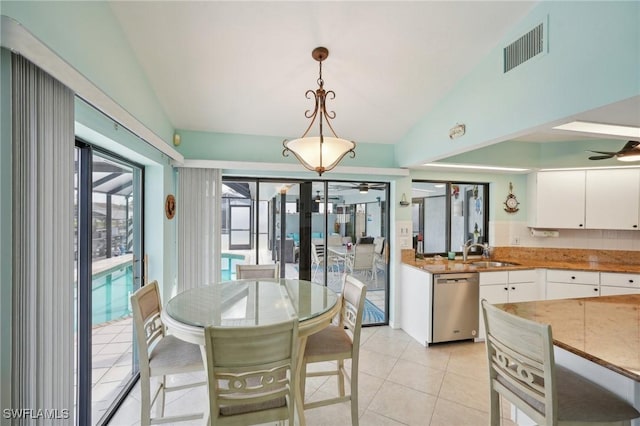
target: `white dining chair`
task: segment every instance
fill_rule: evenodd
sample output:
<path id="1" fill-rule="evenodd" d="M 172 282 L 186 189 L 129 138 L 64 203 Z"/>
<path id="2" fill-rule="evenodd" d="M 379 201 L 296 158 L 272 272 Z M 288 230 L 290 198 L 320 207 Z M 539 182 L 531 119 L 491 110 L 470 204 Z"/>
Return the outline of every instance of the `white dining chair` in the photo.
<path id="1" fill-rule="evenodd" d="M 279 278 L 279 272 L 280 272 L 278 262 L 273 264 L 260 264 L 256 265 L 248 264 L 236 264 L 236 278 L 239 279 L 268 278 L 272 278 L 275 279 Z"/>
<path id="2" fill-rule="evenodd" d="M 210 326 L 205 328 L 205 342 L 209 396 L 209 421 L 212 426 L 223 425 L 249 425 L 288 420 L 289 425 L 294 426 L 294 416 L 295 369 L 298 341 L 298 318 L 289 321 L 263 326 L 239 327 L 220 327 Z"/>
<path id="3" fill-rule="evenodd" d="M 481 303 L 486 332 L 486 342 L 489 370 L 490 410 L 490 425 L 496 426 L 501 424 L 500 394 L 537 424 L 544 425 L 629 425 L 631 420 L 639 417 L 640 413 L 630 404 L 611 392 L 568 369 L 555 364 L 551 326 L 516 316 L 494 306 L 483 299 Z"/>
<path id="4" fill-rule="evenodd" d="M 310 335 L 307 339 L 301 370 L 300 385 L 302 392 L 304 392 L 307 377 L 330 376 L 334 375 L 338 376 L 338 397 L 310 402 L 304 402 L 304 408 L 309 409 L 349 401 L 351 406 L 351 421 L 354 426 L 358 426 L 358 374 L 360 339 L 362 320 L 366 295 L 366 286 L 351 275 L 345 274 L 342 291 L 340 298 L 341 309 L 337 324 L 333 324 L 317 333 Z M 336 361 L 336 369 L 307 372 L 307 365 L 311 363 L 327 362 Z M 351 375 L 346 370 L 344 364 L 346 359 L 351 359 Z M 345 393 L 345 377 L 350 383 L 350 394 Z"/>
<path id="5" fill-rule="evenodd" d="M 165 393 L 206 385 L 205 381 L 187 383 L 183 385 L 167 387 L 167 375 L 201 372 L 205 371 L 200 346 L 183 341 L 171 335 L 167 335 L 165 327 L 161 320 L 161 312 L 162 308 L 157 281 L 153 281 L 138 289 L 130 298 L 134 321 L 140 373 L 141 405 L 141 414 L 140 423 L 144 426 L 153 424 L 202 419 L 203 413 L 175 416 L 164 416 L 165 401 Z M 151 386 L 151 377 L 159 377 L 159 384 L 152 397 Z M 156 418 L 151 416 L 151 408 L 156 404 L 157 414 Z"/>

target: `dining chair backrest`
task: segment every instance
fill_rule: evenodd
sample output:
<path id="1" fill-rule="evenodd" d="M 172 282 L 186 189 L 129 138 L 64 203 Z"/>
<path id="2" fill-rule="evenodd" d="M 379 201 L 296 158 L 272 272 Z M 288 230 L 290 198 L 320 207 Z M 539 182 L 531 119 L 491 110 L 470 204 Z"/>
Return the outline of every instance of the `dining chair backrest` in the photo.
<path id="1" fill-rule="evenodd" d="M 243 264 L 236 264 L 236 278 L 239 279 L 266 278 L 272 278 L 276 279 L 279 278 L 279 263 L 273 264 L 261 264 L 257 265 Z"/>
<path id="2" fill-rule="evenodd" d="M 501 414 L 499 394 L 529 417 L 535 424 L 556 425 L 560 424 L 581 425 L 629 425 L 631 419 L 637 418 L 640 414 L 635 408 L 621 397 L 567 368 L 555 364 L 551 325 L 532 321 L 507 312 L 492 305 L 483 299 L 481 303 L 486 332 L 486 345 L 489 369 L 490 395 L 490 424 L 496 426 L 500 424 Z"/>
<path id="3" fill-rule="evenodd" d="M 557 399 L 555 395 L 554 368 L 555 368 L 551 327 L 547 324 L 537 323 L 506 312 L 492 305 L 483 299 L 481 303 L 486 330 L 486 341 L 489 369 L 490 389 L 504 396 L 513 403 L 538 424 L 557 424 Z"/>
<path id="4" fill-rule="evenodd" d="M 294 418 L 295 367 L 297 348 L 298 318 L 288 321 L 265 326 L 249 327 L 218 327 L 210 326 L 205 328 L 205 344 L 209 390 L 211 424 L 255 424 L 287 419 L 292 426 Z"/>
<path id="5" fill-rule="evenodd" d="M 351 340 L 353 345 L 353 350 L 355 354 L 354 358 L 357 359 L 360 345 L 360 338 L 366 294 L 366 287 L 362 282 L 351 275 L 345 273 L 342 292 L 341 296 L 342 302 L 341 312 L 339 322 L 339 326 L 344 328 Z"/>
<path id="6" fill-rule="evenodd" d="M 152 281 L 135 291 L 130 297 L 134 322 L 139 364 L 140 380 L 140 425 L 145 426 L 152 424 L 202 419 L 202 413 L 176 415 L 165 417 L 165 395 L 170 392 L 179 391 L 204 385 L 204 381 L 183 382 L 176 386 L 172 385 L 173 380 L 167 380 L 167 377 L 179 374 L 189 374 L 203 371 L 204 366 L 200 349 L 198 345 L 183 341 L 170 334 L 166 334 L 166 329 L 161 318 L 162 306 L 157 281 Z M 155 405 L 158 415 L 152 418 L 151 409 Z M 151 377 L 157 377 L 153 384 L 155 390 L 152 391 Z"/>
<path id="7" fill-rule="evenodd" d="M 149 356 L 156 345 L 165 335 L 165 328 L 160 318 L 162 308 L 157 281 L 153 281 L 138 289 L 131 297 L 131 303 L 135 327 L 136 341 L 141 354 L 147 354 L 138 358 L 142 367 L 148 369 L 149 365 Z"/>

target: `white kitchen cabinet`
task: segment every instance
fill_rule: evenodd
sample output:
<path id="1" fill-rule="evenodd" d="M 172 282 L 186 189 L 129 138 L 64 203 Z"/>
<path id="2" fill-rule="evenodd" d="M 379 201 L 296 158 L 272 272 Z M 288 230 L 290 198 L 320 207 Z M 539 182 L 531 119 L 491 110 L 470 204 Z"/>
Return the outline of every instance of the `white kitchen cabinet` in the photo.
<path id="1" fill-rule="evenodd" d="M 519 270 L 517 271 L 501 271 L 481 272 L 479 277 L 480 287 L 480 300 L 485 299 L 492 304 L 523 302 L 527 301 L 538 300 L 540 296 L 536 270 Z M 485 334 L 484 322 L 482 316 L 482 310 L 480 306 L 479 330 L 478 337 L 484 340 Z"/>
<path id="2" fill-rule="evenodd" d="M 590 297 L 599 296 L 600 278 L 600 272 L 565 270 L 550 270 L 546 271 L 546 299 L 550 300 L 555 299 Z"/>
<path id="3" fill-rule="evenodd" d="M 432 303 L 431 298 L 432 278 L 432 274 L 427 271 L 404 264 L 401 267 L 401 275 L 400 285 L 401 289 L 400 300 L 400 325 L 403 330 L 421 344 L 427 347 L 429 340 L 429 335 L 431 328 L 431 309 Z"/>
<path id="4" fill-rule="evenodd" d="M 537 282 L 537 271 L 532 269 L 530 270 L 501 271 L 481 272 L 479 277 L 480 287 L 480 296 L 485 298 L 491 303 L 497 303 L 518 302 L 536 300 L 541 299 L 541 294 Z"/>
<path id="5" fill-rule="evenodd" d="M 529 301 L 542 299 L 542 292 L 540 290 L 541 286 L 538 285 L 537 275 L 537 271 L 532 269 L 533 270 L 517 270 L 508 272 L 509 277 L 508 282 L 509 286 L 508 297 L 508 301 L 512 303 Z"/>
<path id="6" fill-rule="evenodd" d="M 613 229 L 634 230 L 638 229 L 640 217 L 640 169 L 608 169 L 604 170 L 586 170 L 585 227 L 589 229 Z"/>
<path id="7" fill-rule="evenodd" d="M 602 272 L 600 275 L 600 295 L 605 296 L 611 295 L 634 294 L 640 294 L 640 274 L 614 273 L 610 273 Z"/>
<path id="8" fill-rule="evenodd" d="M 570 171 L 546 171 L 529 174 L 527 183 L 528 207 L 528 226 L 536 228 L 556 228 L 583 229 L 585 225 L 585 194 L 586 174 L 585 170 L 572 170 Z"/>

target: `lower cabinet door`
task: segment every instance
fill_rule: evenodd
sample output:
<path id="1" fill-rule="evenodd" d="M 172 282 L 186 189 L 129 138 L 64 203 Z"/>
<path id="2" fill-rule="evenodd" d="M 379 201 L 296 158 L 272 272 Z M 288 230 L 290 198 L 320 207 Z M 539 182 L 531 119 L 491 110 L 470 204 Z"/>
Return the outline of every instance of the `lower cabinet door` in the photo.
<path id="1" fill-rule="evenodd" d="M 623 287 L 609 286 L 600 286 L 600 295 L 603 296 L 617 295 L 632 294 L 640 294 L 640 289 L 638 288 Z"/>
<path id="2" fill-rule="evenodd" d="M 591 297 L 599 296 L 599 286 L 597 285 L 553 282 L 547 282 L 546 291 L 546 299 L 550 300 L 557 299 Z"/>
<path id="3" fill-rule="evenodd" d="M 485 299 L 492 304 L 508 303 L 508 286 L 505 282 L 504 284 L 481 285 L 479 291 L 479 300 Z M 478 338 L 485 339 L 485 332 L 484 321 L 482 312 L 482 308 L 480 305 L 479 312 L 479 323 Z"/>
<path id="4" fill-rule="evenodd" d="M 539 299 L 538 292 L 537 282 L 521 282 L 519 283 L 509 284 L 509 292 L 508 301 L 511 303 L 523 302 L 535 300 Z"/>

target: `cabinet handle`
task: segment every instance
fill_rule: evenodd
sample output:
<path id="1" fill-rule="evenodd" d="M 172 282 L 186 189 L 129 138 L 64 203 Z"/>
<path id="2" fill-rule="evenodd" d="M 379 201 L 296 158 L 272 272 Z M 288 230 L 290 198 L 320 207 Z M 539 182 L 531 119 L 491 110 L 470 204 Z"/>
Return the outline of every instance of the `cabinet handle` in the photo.
<path id="1" fill-rule="evenodd" d="M 511 287 L 511 290 L 515 290 L 515 287 Z"/>
<path id="2" fill-rule="evenodd" d="M 579 224 L 579 227 L 583 227 L 583 224 Z"/>
<path id="3" fill-rule="evenodd" d="M 629 283 L 633 283 L 635 281 L 633 279 L 629 279 Z"/>
<path id="4" fill-rule="evenodd" d="M 508 287 L 504 287 L 504 290 L 507 291 L 508 291 Z"/>
<path id="5" fill-rule="evenodd" d="M 636 228 L 638 228 L 638 226 L 639 225 L 635 224 L 631 227 Z"/>
<path id="6" fill-rule="evenodd" d="M 598 288 L 594 288 L 594 291 L 597 292 L 598 290 Z"/>
<path id="7" fill-rule="evenodd" d="M 571 276 L 571 279 L 574 280 L 577 278 L 575 276 Z"/>

